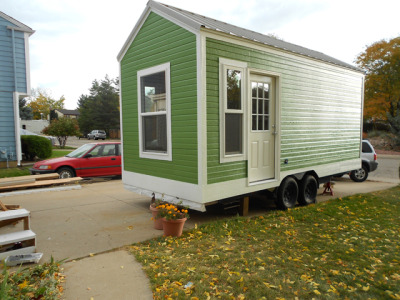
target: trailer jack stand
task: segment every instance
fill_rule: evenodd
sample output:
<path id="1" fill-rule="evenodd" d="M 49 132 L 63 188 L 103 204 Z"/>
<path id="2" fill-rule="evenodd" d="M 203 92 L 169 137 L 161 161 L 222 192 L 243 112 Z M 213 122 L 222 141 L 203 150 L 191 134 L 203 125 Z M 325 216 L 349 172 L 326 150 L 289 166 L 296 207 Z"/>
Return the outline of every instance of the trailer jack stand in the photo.
<path id="1" fill-rule="evenodd" d="M 323 186 L 325 188 L 322 194 L 322 195 L 326 195 L 327 194 L 333 196 L 334 194 L 333 190 L 334 182 L 328 181 L 330 182 L 326 182 Z"/>

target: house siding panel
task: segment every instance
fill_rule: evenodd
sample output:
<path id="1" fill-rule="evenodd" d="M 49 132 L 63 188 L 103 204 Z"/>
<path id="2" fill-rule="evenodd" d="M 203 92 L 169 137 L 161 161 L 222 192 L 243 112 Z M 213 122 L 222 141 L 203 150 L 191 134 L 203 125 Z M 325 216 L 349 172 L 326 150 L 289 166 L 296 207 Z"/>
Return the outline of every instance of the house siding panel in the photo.
<path id="1" fill-rule="evenodd" d="M 197 154 L 197 74 L 196 39 L 195 35 L 152 12 L 147 18 L 121 61 L 121 85 L 122 107 L 123 140 L 124 150 L 124 170 L 184 182 L 197 184 L 198 163 Z M 171 121 L 172 143 L 172 161 L 168 161 L 139 158 L 138 117 L 137 90 L 137 71 L 161 64 L 170 62 L 171 90 Z"/>
<path id="2" fill-rule="evenodd" d="M 281 94 L 281 140 L 280 167 L 281 171 L 288 171 L 351 159 L 359 157 L 359 142 L 361 130 L 360 120 L 362 111 L 360 95 L 362 94 L 362 76 L 343 69 L 311 60 L 298 59 L 294 56 L 289 57 L 221 41 L 207 37 L 206 42 L 206 58 L 207 128 L 208 154 L 207 171 L 209 184 L 247 177 L 247 161 L 219 164 L 219 80 L 218 73 L 220 57 L 247 62 L 249 67 L 268 71 L 280 74 Z M 284 163 L 287 158 L 289 164 Z"/>

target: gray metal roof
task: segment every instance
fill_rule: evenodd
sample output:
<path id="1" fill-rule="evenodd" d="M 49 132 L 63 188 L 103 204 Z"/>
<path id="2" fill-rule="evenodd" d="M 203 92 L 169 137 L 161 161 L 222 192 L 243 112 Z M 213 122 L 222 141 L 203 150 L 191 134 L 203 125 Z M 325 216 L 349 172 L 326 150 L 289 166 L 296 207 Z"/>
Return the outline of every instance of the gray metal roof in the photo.
<path id="1" fill-rule="evenodd" d="M 150 0 L 148 6 L 164 13 L 195 30 L 200 30 L 202 27 L 222 32 L 254 41 L 273 47 L 309 57 L 358 71 L 363 72 L 362 70 L 354 66 L 317 51 L 316 51 L 275 38 L 256 32 L 239 27 L 220 21 L 197 14 L 165 4 Z"/>

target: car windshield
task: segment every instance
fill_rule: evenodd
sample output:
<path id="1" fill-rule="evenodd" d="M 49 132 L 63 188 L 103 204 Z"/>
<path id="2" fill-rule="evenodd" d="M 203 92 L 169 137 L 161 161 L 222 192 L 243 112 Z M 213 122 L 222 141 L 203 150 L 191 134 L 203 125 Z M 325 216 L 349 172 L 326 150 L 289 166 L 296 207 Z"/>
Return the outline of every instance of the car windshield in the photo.
<path id="1" fill-rule="evenodd" d="M 80 158 L 91 149 L 95 146 L 92 144 L 86 144 L 66 155 L 66 157 L 79 158 Z"/>

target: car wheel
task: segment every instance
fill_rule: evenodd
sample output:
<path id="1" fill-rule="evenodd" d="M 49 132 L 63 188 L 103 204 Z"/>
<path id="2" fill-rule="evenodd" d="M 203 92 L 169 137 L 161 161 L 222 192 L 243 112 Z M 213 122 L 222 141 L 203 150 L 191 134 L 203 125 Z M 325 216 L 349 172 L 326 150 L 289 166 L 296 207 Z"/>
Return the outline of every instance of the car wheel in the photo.
<path id="1" fill-rule="evenodd" d="M 299 204 L 304 205 L 306 205 L 311 204 L 316 202 L 317 193 L 318 189 L 318 183 L 314 176 L 310 175 L 305 175 L 307 176 L 304 176 L 300 184 L 299 191 L 299 196 L 298 200 Z"/>
<path id="2" fill-rule="evenodd" d="M 280 185 L 278 189 L 277 198 L 277 205 L 280 209 L 284 210 L 295 207 L 298 196 L 298 187 L 297 183 L 295 179 L 291 177 L 287 177 Z"/>
<path id="3" fill-rule="evenodd" d="M 69 167 L 61 167 L 61 168 L 57 170 L 57 174 L 58 173 L 60 178 L 70 178 L 75 177 L 75 173 L 73 169 Z"/>
<path id="4" fill-rule="evenodd" d="M 105 140 L 105 138 L 101 139 L 104 140 Z"/>
<path id="5" fill-rule="evenodd" d="M 88 135 L 88 140 L 90 140 L 90 137 Z"/>
<path id="6" fill-rule="evenodd" d="M 98 140 L 98 138 L 96 137 L 93 139 Z"/>
<path id="7" fill-rule="evenodd" d="M 361 182 L 365 181 L 368 177 L 368 170 L 363 164 L 362 168 L 355 170 L 354 170 L 350 172 L 350 177 L 353 181 L 357 182 Z"/>

